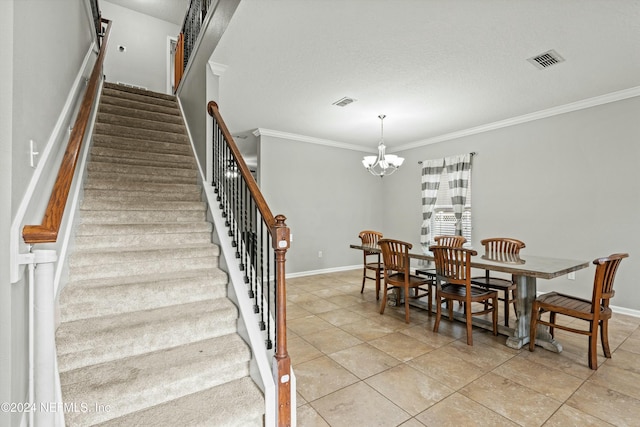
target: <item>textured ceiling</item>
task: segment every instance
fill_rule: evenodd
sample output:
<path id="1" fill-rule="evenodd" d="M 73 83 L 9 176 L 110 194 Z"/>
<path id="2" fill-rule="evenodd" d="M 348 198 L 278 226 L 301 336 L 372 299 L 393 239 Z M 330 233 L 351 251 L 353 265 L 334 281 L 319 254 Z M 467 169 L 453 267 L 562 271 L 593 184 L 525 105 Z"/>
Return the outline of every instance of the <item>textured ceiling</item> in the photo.
<path id="1" fill-rule="evenodd" d="M 182 26 L 189 2 L 189 0 L 108 0 L 108 2 L 163 20 L 177 25 Z"/>
<path id="2" fill-rule="evenodd" d="M 418 143 L 427 139 L 632 88 L 640 88 L 640 1 L 635 0 L 308 0 L 242 0 L 211 60 L 227 67 L 220 79 L 220 106 L 223 116 L 234 135 L 262 128 L 373 148 L 377 145 L 380 130 L 378 114 L 385 114 L 385 140 L 390 149 Z M 537 69 L 526 59 L 554 48 L 567 61 L 543 70 Z M 331 104 L 345 96 L 356 98 L 356 102 L 341 108 Z"/>

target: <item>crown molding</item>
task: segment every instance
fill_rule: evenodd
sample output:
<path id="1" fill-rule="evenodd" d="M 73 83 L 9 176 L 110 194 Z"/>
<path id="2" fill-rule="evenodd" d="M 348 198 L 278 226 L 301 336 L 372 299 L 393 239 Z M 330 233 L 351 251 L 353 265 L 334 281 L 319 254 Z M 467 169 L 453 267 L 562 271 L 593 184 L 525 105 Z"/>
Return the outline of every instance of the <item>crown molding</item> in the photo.
<path id="1" fill-rule="evenodd" d="M 220 77 L 221 76 L 225 73 L 228 67 L 228 66 L 223 64 L 214 62 L 212 61 L 208 61 L 209 66 L 213 74 Z"/>
<path id="2" fill-rule="evenodd" d="M 254 136 L 268 136 L 304 142 L 320 145 L 345 149 L 362 152 L 377 152 L 377 150 L 372 150 L 371 148 L 347 143 L 313 137 L 297 134 L 284 132 L 262 128 L 259 128 L 252 132 Z"/>
<path id="3" fill-rule="evenodd" d="M 640 86 L 627 89 L 555 107 L 487 124 L 438 136 L 410 143 L 393 148 L 392 152 L 402 151 L 440 142 L 456 139 L 489 131 L 537 120 L 567 113 L 618 101 L 638 96 L 640 96 Z"/>
<path id="4" fill-rule="evenodd" d="M 567 113 L 622 100 L 634 97 L 640 96 L 640 86 L 631 88 L 563 105 L 483 125 L 425 139 L 395 147 L 386 147 L 389 153 L 399 152 L 432 144 L 460 138 L 494 130 Z M 253 133 L 256 137 L 263 135 L 340 148 L 363 152 L 374 153 L 378 151 L 369 147 L 323 139 L 262 128 L 258 128 Z"/>

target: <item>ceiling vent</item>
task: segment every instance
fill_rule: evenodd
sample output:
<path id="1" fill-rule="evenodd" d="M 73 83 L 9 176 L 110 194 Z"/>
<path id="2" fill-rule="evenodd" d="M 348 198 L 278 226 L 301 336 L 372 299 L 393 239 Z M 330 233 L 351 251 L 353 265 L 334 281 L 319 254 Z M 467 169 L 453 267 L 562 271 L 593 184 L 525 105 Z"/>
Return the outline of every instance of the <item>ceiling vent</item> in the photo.
<path id="1" fill-rule="evenodd" d="M 344 97 L 339 100 L 333 103 L 332 105 L 343 107 L 352 103 L 357 100 L 349 97 Z"/>
<path id="2" fill-rule="evenodd" d="M 528 59 L 527 60 L 539 69 L 544 69 L 556 64 L 557 64 L 566 60 L 554 50 L 550 50 L 548 51 Z"/>

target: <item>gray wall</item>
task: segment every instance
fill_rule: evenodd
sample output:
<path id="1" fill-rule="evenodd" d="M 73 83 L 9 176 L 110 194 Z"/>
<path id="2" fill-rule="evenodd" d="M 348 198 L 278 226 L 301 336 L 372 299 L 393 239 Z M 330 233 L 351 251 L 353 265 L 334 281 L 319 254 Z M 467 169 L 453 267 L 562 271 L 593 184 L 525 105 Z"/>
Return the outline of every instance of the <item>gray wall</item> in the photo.
<path id="1" fill-rule="evenodd" d="M 6 59 L 0 62 L 0 183 L 0 204 L 6 208 L 0 209 L 0 234 L 3 238 L 0 244 L 0 402 L 12 402 L 12 363 L 11 354 L 12 344 L 11 318 L 12 314 L 11 299 L 11 289 L 9 273 L 9 249 L 8 240 L 11 224 L 11 195 L 12 169 L 11 154 L 12 150 L 11 141 L 12 134 L 13 64 L 13 41 L 14 37 L 13 18 L 14 0 L 9 0 L 3 3 L 0 18 L 0 40 L 4 40 L 0 45 L 0 57 Z M 10 426 L 11 413 L 0 411 L 0 426 Z"/>
<path id="2" fill-rule="evenodd" d="M 384 230 L 383 215 L 385 200 L 382 196 L 389 177 L 382 180 L 369 174 L 361 165 L 362 156 L 366 153 L 356 151 L 261 135 L 259 145 L 259 185 L 274 215 L 281 214 L 285 215 L 293 237 L 291 248 L 287 254 L 287 274 L 362 264 L 362 253 L 349 248 L 349 243 L 359 243 L 358 234 L 362 229 Z M 318 251 L 323 251 L 323 257 L 318 257 Z"/>
<path id="3" fill-rule="evenodd" d="M 1 75 L 0 118 L 0 180 L 3 184 L 0 196 L 5 207 L 0 215 L 0 231 L 4 237 L 0 251 L 0 347 L 0 398 L 6 402 L 21 402 L 26 398 L 28 374 L 27 369 L 27 281 L 23 279 L 11 285 L 9 277 L 9 222 L 13 220 L 35 170 L 29 167 L 29 140 L 33 139 L 42 153 L 50 138 L 93 38 L 90 18 L 84 0 L 38 1 L 34 0 L 2 1 L 0 32 L 3 37 Z M 0 414 L 0 425 L 18 425 L 22 414 Z M 36 205 L 45 205 L 48 197 L 36 201 Z"/>
<path id="4" fill-rule="evenodd" d="M 629 99 L 423 147 L 398 153 L 406 157 L 405 166 L 389 180 L 389 186 L 385 188 L 385 228 L 396 237 L 418 244 L 421 220 L 420 207 L 420 168 L 417 161 L 475 151 L 472 175 L 473 246 L 481 252 L 480 239 L 493 236 L 511 236 L 524 241 L 527 246 L 522 253 L 591 261 L 615 252 L 630 252 L 630 258 L 622 262 L 616 281 L 616 296 L 612 304 L 640 311 L 640 293 L 635 290 L 635 279 L 640 273 L 640 240 L 640 224 L 637 220 L 637 211 L 640 206 L 640 182 L 634 173 L 640 153 L 640 97 Z M 559 289 L 589 298 L 595 269 L 591 267 L 577 272 L 575 282 L 562 277 L 548 281 L 540 280 L 538 290 Z"/>
<path id="5" fill-rule="evenodd" d="M 281 139 L 261 137 L 259 164 L 262 190 L 275 213 L 284 213 L 295 237 L 287 257 L 289 273 L 346 267 L 361 262 L 360 253 L 347 247 L 357 241 L 357 231 L 370 227 L 382 231 L 384 235 L 412 242 L 418 251 L 421 220 L 420 167 L 417 161 L 475 151 L 472 179 L 473 203 L 473 246 L 480 249 L 479 240 L 492 236 L 513 236 L 526 242 L 524 253 L 589 261 L 616 252 L 629 252 L 631 257 L 622 263 L 616 281 L 616 296 L 612 304 L 640 311 L 640 293 L 635 290 L 635 279 L 640 273 L 640 264 L 636 258 L 640 255 L 640 224 L 637 220 L 637 211 L 640 206 L 640 181 L 634 175 L 640 153 L 640 97 L 629 99 L 401 152 L 406 159 L 402 168 L 393 175 L 380 180 L 367 174 L 360 164 L 362 153 Z M 558 289 L 586 297 L 590 296 L 594 270 L 593 266 L 577 272 L 575 282 L 562 277 L 548 281 L 540 280 L 538 290 Z M 322 260 L 317 257 L 317 250 L 325 251 Z"/>
<path id="6" fill-rule="evenodd" d="M 177 37 L 180 32 L 180 26 L 116 5 L 105 0 L 101 0 L 100 5 L 103 17 L 113 21 L 110 39 L 104 68 L 107 82 L 121 82 L 141 86 L 153 91 L 165 93 L 167 86 L 167 71 L 168 37 Z M 118 45 L 126 46 L 126 52 L 119 52 Z"/>

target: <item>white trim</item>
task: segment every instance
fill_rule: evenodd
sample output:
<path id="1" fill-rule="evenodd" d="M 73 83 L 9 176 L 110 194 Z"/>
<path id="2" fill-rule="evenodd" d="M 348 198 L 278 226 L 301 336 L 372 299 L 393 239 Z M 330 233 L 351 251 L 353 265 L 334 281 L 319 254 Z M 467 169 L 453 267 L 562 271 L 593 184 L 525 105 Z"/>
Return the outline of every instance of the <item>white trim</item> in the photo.
<path id="1" fill-rule="evenodd" d="M 175 74 L 172 71 L 172 64 L 171 45 L 171 41 L 175 41 L 177 45 L 178 38 L 171 36 L 167 36 L 167 46 L 168 48 L 167 53 L 166 70 L 167 74 L 166 83 L 166 94 L 173 95 L 172 90 L 172 80 Z"/>
<path id="2" fill-rule="evenodd" d="M 214 75 L 219 77 L 223 75 L 226 71 L 228 67 L 229 66 L 219 63 L 217 63 L 213 61 L 209 61 L 208 64 L 210 69 Z"/>
<path id="3" fill-rule="evenodd" d="M 41 156 L 38 160 L 38 163 L 16 213 L 12 223 L 9 237 L 10 243 L 10 279 L 11 283 L 15 283 L 20 280 L 21 276 L 20 265 L 23 263 L 20 252 L 22 240 L 21 230 L 22 222 L 41 177 L 45 166 L 49 160 L 56 142 L 67 129 L 66 124 L 74 110 L 74 106 L 81 91 L 81 86 L 84 80 L 84 74 L 88 67 L 89 60 L 94 52 L 95 43 L 91 43 L 81 66 L 75 79 L 56 123 L 44 148 L 41 152 Z"/>
<path id="4" fill-rule="evenodd" d="M 630 98 L 640 96 L 640 86 L 622 90 L 543 110 L 491 123 L 409 143 L 395 147 L 387 147 L 387 151 L 393 153 L 420 147 L 435 143 L 447 141 L 524 123 L 584 109 Z M 362 146 L 296 134 L 262 128 L 258 128 L 252 133 L 256 136 L 262 135 L 340 148 L 358 151 L 375 153 L 377 150 Z"/>
<path id="5" fill-rule="evenodd" d="M 351 271 L 349 270 L 363 269 L 362 264 L 357 265 L 330 268 L 326 269 L 305 271 L 301 272 L 293 273 L 288 273 L 285 278 L 291 278 L 304 277 L 314 275 L 332 273 L 336 272 Z"/>
<path id="6" fill-rule="evenodd" d="M 312 137 L 303 135 L 284 132 L 262 128 L 259 128 L 252 132 L 254 136 L 268 136 L 304 142 L 321 145 L 346 149 L 355 151 L 377 153 L 377 148 L 373 149 L 369 147 L 360 146 L 358 145 L 340 142 Z"/>

